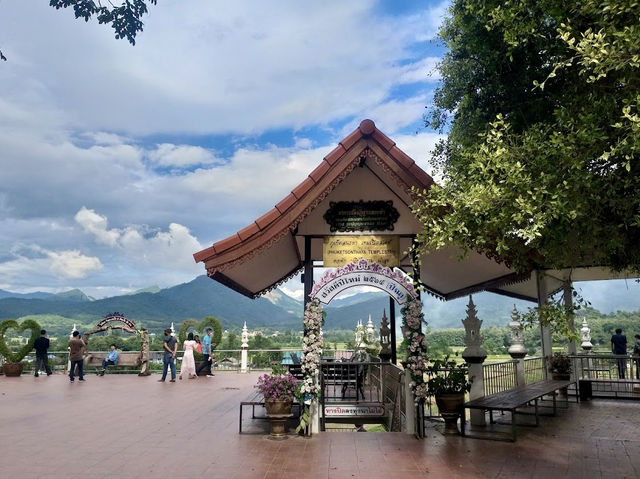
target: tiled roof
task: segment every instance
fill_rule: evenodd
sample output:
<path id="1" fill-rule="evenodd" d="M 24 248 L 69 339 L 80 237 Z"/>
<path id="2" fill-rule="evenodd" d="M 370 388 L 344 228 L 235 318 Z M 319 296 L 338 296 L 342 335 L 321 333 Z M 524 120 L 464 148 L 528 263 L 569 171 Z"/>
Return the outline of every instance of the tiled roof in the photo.
<path id="1" fill-rule="evenodd" d="M 272 209 L 246 227 L 229 237 L 215 243 L 211 246 L 193 254 L 196 262 L 205 262 L 210 275 L 220 266 L 234 261 L 261 248 L 281 235 L 283 231 L 294 229 L 300 217 L 318 200 L 335 181 L 339 181 L 340 176 L 353 160 L 353 148 L 364 140 L 361 149 L 375 145 L 385 153 L 379 157 L 392 172 L 399 176 L 406 184 L 420 188 L 429 188 L 433 182 L 432 178 L 426 173 L 407 155 L 398 148 L 393 141 L 378 129 L 372 120 L 364 119 L 356 129 L 339 143 L 306 178 Z"/>

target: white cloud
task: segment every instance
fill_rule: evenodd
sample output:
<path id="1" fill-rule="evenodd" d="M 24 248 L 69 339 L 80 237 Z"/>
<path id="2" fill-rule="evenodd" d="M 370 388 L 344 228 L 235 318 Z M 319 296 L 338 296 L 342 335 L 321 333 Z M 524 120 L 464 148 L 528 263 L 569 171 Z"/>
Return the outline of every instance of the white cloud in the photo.
<path id="1" fill-rule="evenodd" d="M 50 260 L 49 268 L 51 272 L 60 277 L 75 278 L 84 278 L 88 273 L 104 268 L 99 258 L 86 256 L 77 250 L 70 250 L 57 252 L 48 250 L 47 255 Z"/>
<path id="2" fill-rule="evenodd" d="M 212 164 L 218 161 L 212 152 L 202 147 L 187 145 L 177 145 L 165 143 L 157 145 L 156 149 L 149 152 L 147 157 L 154 163 L 163 166 L 169 166 L 184 167 L 196 165 L 205 165 Z"/>
<path id="3" fill-rule="evenodd" d="M 163 268 L 196 272 L 197 268 L 191 255 L 203 248 L 196 238 L 192 236 L 188 228 L 177 223 L 171 223 L 167 231 L 156 231 L 148 235 L 145 226 L 128 225 L 121 229 L 107 229 L 107 218 L 83 206 L 74 217 L 76 221 L 86 233 L 93 235 L 98 242 L 121 250 L 126 257 L 140 263 L 146 263 L 156 266 L 161 264 Z"/>
<path id="4" fill-rule="evenodd" d="M 399 77 L 399 83 L 410 83 L 430 81 L 436 81 L 440 79 L 440 75 L 436 68 L 440 58 L 438 57 L 427 57 L 415 63 L 412 63 L 403 67 L 403 71 Z"/>
<path id="5" fill-rule="evenodd" d="M 11 258 L 0 263 L 0 274 L 4 280 L 13 284 L 18 283 L 27 275 L 46 276 L 48 271 L 52 279 L 84 278 L 89 274 L 104 268 L 99 258 L 85 255 L 78 250 L 66 250 L 52 251 L 33 244 L 14 247 L 10 253 Z"/>

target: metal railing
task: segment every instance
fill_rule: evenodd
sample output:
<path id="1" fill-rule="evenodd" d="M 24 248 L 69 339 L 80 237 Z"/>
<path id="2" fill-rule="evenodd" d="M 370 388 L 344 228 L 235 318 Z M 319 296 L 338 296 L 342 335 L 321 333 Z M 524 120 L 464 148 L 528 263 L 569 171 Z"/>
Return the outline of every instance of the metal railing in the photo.
<path id="1" fill-rule="evenodd" d="M 484 391 L 484 395 L 489 395 L 515 388 L 517 383 L 516 374 L 516 360 L 510 360 L 508 361 L 493 363 L 487 363 L 483 365 Z"/>
<path id="2" fill-rule="evenodd" d="M 541 356 L 525 358 L 524 359 L 525 383 L 530 383 L 538 381 L 544 380 L 546 376 L 545 371 L 545 358 Z"/>

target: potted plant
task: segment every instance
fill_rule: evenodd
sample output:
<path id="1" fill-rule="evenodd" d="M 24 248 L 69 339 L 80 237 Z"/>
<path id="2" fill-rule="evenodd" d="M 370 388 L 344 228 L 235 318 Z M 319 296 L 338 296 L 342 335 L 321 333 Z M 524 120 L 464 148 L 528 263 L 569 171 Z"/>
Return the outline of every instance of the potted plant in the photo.
<path id="1" fill-rule="evenodd" d="M 572 366 L 571 359 L 566 355 L 562 353 L 554 353 L 549 359 L 548 368 L 552 375 L 552 379 L 557 380 L 566 380 L 570 379 L 570 375 L 572 371 Z"/>
<path id="2" fill-rule="evenodd" d="M 19 324 L 13 319 L 6 319 L 0 323 L 0 353 L 5 359 L 3 369 L 5 376 L 14 377 L 18 377 L 22 374 L 23 368 L 22 359 L 33 349 L 35 341 L 39 337 L 41 328 L 39 324 L 33 320 L 26 320 Z M 5 336 L 8 329 L 14 329 L 18 331 L 31 330 L 31 335 L 27 342 L 15 352 L 10 349 L 6 343 Z"/>
<path id="3" fill-rule="evenodd" d="M 427 386 L 428 394 L 434 396 L 438 408 L 445 422 L 445 434 L 458 434 L 456 423 L 459 415 L 462 411 L 465 393 L 469 391 L 471 387 L 471 380 L 468 379 L 468 368 L 466 363 L 458 363 L 448 355 L 441 359 L 434 360 L 426 369 L 428 375 Z"/>
<path id="4" fill-rule="evenodd" d="M 285 427 L 287 418 L 291 417 L 292 404 L 298 393 L 298 384 L 296 379 L 280 365 L 273 365 L 271 374 L 265 374 L 259 377 L 256 388 L 263 394 L 267 413 L 270 419 L 270 436 L 277 438 L 286 438 L 286 434 Z"/>

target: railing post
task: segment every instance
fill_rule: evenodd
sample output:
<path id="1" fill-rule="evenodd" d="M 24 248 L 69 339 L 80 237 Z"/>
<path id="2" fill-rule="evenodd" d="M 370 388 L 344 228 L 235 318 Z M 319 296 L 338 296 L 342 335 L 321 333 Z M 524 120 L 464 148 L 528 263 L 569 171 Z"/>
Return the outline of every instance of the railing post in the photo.
<path id="1" fill-rule="evenodd" d="M 248 373 L 248 332 L 246 324 L 246 320 L 245 322 L 242 331 L 241 337 L 242 341 L 241 348 L 242 348 L 241 355 L 241 367 L 240 372 L 244 373 Z"/>

